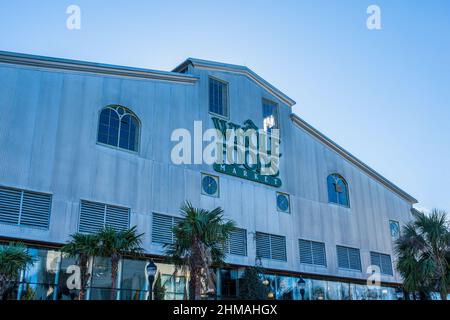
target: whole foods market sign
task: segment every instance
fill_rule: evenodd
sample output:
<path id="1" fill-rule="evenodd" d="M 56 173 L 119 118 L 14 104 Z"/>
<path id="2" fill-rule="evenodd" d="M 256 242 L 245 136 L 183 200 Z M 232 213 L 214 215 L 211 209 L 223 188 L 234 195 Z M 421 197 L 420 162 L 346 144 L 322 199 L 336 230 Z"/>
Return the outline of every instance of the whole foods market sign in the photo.
<path id="1" fill-rule="evenodd" d="M 279 152 L 279 146 L 280 142 L 278 129 L 272 129 L 269 133 L 262 130 L 257 127 L 252 120 L 247 120 L 241 125 L 236 124 L 214 116 L 212 120 L 222 143 L 222 150 L 218 150 L 216 162 L 212 165 L 215 171 L 256 182 L 261 183 L 275 187 L 279 187 L 283 184 L 279 177 L 279 160 L 281 155 Z"/>

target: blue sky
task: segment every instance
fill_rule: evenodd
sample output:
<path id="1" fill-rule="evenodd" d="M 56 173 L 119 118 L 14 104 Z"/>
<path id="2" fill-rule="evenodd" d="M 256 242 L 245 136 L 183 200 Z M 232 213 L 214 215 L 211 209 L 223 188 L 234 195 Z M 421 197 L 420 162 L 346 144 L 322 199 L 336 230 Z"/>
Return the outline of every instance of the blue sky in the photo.
<path id="1" fill-rule="evenodd" d="M 293 111 L 390 180 L 420 200 L 418 208 L 439 207 L 450 211 L 449 181 L 450 177 L 450 1 L 440 0 L 372 0 L 234 1 L 194 1 L 44 0 L 36 1 L 14 0 L 0 0 L 0 50 L 11 51 L 163 70 L 169 70 L 189 56 L 231 63 L 246 65 L 298 102 Z M 81 30 L 67 30 L 66 25 L 66 7 L 76 3 L 81 9 Z M 381 8 L 381 30 L 367 30 L 366 25 L 366 9 L 373 3 Z"/>

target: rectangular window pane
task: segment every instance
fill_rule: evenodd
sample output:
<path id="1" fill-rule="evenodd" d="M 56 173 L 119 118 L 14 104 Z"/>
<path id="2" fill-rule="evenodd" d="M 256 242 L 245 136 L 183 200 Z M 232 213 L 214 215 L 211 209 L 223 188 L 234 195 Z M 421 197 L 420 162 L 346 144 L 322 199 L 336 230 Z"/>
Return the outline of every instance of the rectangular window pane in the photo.
<path id="1" fill-rule="evenodd" d="M 273 128 L 278 128 L 278 105 L 275 103 L 264 99 L 263 102 L 263 127 L 266 132 L 268 132 Z"/>
<path id="2" fill-rule="evenodd" d="M 226 83 L 210 78 L 209 81 L 209 111 L 223 116 L 228 117 L 228 86 Z"/>
<path id="3" fill-rule="evenodd" d="M 111 259 L 108 257 L 95 257 L 93 266 L 92 275 L 92 283 L 91 287 L 96 288 L 111 288 L 112 281 L 111 280 Z M 96 299 L 103 299 L 110 300 L 110 291 L 104 291 L 98 290 L 93 298 L 91 293 L 91 298 Z"/>
<path id="4" fill-rule="evenodd" d="M 27 250 L 29 254 L 33 257 L 34 263 L 28 267 L 25 273 L 24 281 L 29 283 L 48 284 L 55 284 L 56 282 L 57 274 L 61 257 L 61 253 L 59 251 L 43 249 L 32 248 L 28 248 Z"/>
<path id="5" fill-rule="evenodd" d="M 145 269 L 147 262 L 142 260 L 138 260 L 124 259 L 122 265 L 121 292 L 120 300 L 142 300 L 146 298 L 147 280 L 145 274 Z"/>

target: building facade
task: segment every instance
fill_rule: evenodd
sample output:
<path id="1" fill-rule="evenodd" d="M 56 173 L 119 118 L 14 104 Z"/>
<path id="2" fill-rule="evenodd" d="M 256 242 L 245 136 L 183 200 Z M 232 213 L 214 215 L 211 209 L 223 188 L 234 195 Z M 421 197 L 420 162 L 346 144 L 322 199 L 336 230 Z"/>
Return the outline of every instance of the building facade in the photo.
<path id="1" fill-rule="evenodd" d="M 292 112 L 294 101 L 246 67 L 189 58 L 171 72 L 157 71 L 12 53 L 0 52 L 0 241 L 21 240 L 40 260 L 21 276 L 21 284 L 10 297 L 44 299 L 69 299 L 76 296 L 65 284 L 69 274 L 66 268 L 74 262 L 64 258 L 57 249 L 75 232 L 93 232 L 106 225 L 118 228 L 137 226 L 139 232 L 145 233 L 144 245 L 147 256 L 156 260 L 165 286 L 167 299 L 183 299 L 186 281 L 181 275 L 171 278 L 172 268 L 162 262 L 163 244 L 173 241 L 171 228 L 180 216 L 179 206 L 187 200 L 197 207 L 209 209 L 221 206 L 227 218 L 233 219 L 237 226 L 227 248 L 228 267 L 217 271 L 217 297 L 222 298 L 238 297 L 238 280 L 245 266 L 262 265 L 275 299 L 299 299 L 298 278 L 306 279 L 305 299 L 393 299 L 401 279 L 394 266 L 393 240 L 398 236 L 399 228 L 411 219 L 411 209 L 415 199 L 316 130 Z M 243 125 L 249 121 L 264 130 L 279 129 L 281 155 L 278 175 L 268 180 L 242 168 L 236 173 L 208 164 L 174 164 L 170 156 L 176 142 L 171 136 L 175 129 L 183 128 L 194 134 L 194 122 L 201 121 L 202 129 L 214 128 L 215 122 Z M 125 260 L 121 264 L 118 299 L 144 299 L 148 288 L 145 278 L 145 261 Z M 93 277 L 89 294 L 92 300 L 108 296 L 108 259 L 95 258 L 91 266 Z M 372 290 L 365 285 L 374 265 L 379 267 L 381 288 Z"/>

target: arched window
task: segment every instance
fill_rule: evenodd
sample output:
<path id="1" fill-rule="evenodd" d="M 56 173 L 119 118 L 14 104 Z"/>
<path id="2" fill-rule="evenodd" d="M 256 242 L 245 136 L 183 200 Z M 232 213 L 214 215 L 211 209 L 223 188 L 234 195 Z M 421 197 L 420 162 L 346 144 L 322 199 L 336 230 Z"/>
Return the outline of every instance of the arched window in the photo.
<path id="1" fill-rule="evenodd" d="M 348 186 L 344 178 L 337 174 L 332 174 L 327 177 L 328 195 L 328 199 L 330 203 L 335 203 L 344 206 L 349 207 L 349 197 Z"/>
<path id="2" fill-rule="evenodd" d="M 101 112 L 99 118 L 98 135 L 97 142 L 136 152 L 138 151 L 140 125 L 137 116 L 130 110 L 124 107 L 118 105 L 106 106 Z"/>

